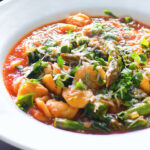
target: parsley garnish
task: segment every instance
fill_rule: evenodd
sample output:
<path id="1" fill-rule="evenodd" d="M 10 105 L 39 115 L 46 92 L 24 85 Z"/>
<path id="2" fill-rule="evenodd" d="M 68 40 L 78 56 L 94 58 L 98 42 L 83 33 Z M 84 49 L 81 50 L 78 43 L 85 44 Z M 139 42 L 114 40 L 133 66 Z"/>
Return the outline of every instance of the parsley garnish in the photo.
<path id="1" fill-rule="evenodd" d="M 58 56 L 57 61 L 57 63 L 62 69 L 64 64 L 64 59 L 60 56 Z"/>
<path id="2" fill-rule="evenodd" d="M 149 42 L 144 38 L 141 43 L 140 43 L 143 48 L 149 48 Z"/>
<path id="3" fill-rule="evenodd" d="M 117 17 L 110 11 L 106 9 L 105 11 L 104 9 L 104 12 L 105 14 L 115 18 Z"/>
<path id="4" fill-rule="evenodd" d="M 79 81 L 75 83 L 75 87 L 76 89 L 85 90 L 85 87 L 82 81 L 83 80 L 79 80 Z"/>
<path id="5" fill-rule="evenodd" d="M 70 29 L 66 31 L 64 31 L 68 34 L 72 34 L 73 28 Z"/>
<path id="6" fill-rule="evenodd" d="M 131 54 L 131 58 L 135 60 L 134 61 L 138 63 L 139 64 L 141 64 L 146 65 L 147 61 L 147 57 L 146 54 L 142 53 L 141 52 L 139 56 L 138 54 L 134 52 L 132 53 Z"/>

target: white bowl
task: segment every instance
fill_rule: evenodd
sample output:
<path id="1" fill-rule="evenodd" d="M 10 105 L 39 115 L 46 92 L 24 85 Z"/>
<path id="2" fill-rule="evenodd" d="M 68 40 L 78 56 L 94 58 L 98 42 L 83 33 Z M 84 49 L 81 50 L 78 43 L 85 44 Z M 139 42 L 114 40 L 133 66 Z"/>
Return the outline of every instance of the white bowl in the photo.
<path id="1" fill-rule="evenodd" d="M 149 147 L 150 128 L 138 131 L 128 133 L 118 134 L 103 135 L 81 134 L 57 129 L 51 126 L 46 125 L 37 121 L 18 109 L 11 99 L 4 85 L 3 81 L 2 72 L 2 68 L 4 60 L 8 52 L 17 41 L 25 34 L 37 27 L 50 22 L 61 19 L 67 16 L 71 13 L 75 12 L 80 11 L 86 12 L 91 15 L 104 15 L 103 12 L 104 9 L 109 9 L 113 11 L 116 15 L 123 16 L 131 16 L 134 18 L 147 24 L 150 24 L 150 1 L 146 0 L 123 0 L 125 1 L 117 0 L 74 0 L 53 0 L 55 1 L 47 0 L 6 0 L 0 3 L 0 138 L 8 143 L 24 149 L 34 149 L 38 150 L 53 149 L 73 150 L 82 149 L 90 150 L 105 149 L 105 150 L 110 149 L 130 149 L 144 149 L 144 147 Z"/>

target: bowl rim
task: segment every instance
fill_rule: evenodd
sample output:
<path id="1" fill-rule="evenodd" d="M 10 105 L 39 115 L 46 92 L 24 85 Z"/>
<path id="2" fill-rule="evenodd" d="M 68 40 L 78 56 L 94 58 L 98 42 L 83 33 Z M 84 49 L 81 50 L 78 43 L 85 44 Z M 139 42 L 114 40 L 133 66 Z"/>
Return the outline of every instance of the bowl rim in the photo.
<path id="1" fill-rule="evenodd" d="M 36 0 L 38 11 L 41 7 L 42 11 L 38 14 L 35 7 L 33 10 L 23 11 L 19 15 L 18 13 L 23 7 L 27 8 L 27 4 L 30 3 L 29 9 L 30 8 L 35 5 L 35 1 L 27 0 L 21 0 L 23 1 L 15 0 L 5 0 L 0 3 L 0 21 L 4 22 L 4 25 L 0 28 L 0 32 L 3 38 L 0 42 L 0 73 L 1 71 L 0 80 L 0 84 L 3 87 L 0 89 L 1 97 L 5 99 L 0 100 L 0 106 L 2 107 L 0 111 L 0 119 L 3 121 L 0 125 L 0 139 L 10 144 L 20 148 L 27 149 L 47 149 L 49 143 L 45 145 L 48 140 L 44 141 L 40 141 L 42 138 L 39 136 L 43 136 L 50 139 L 53 143 L 50 147 L 56 149 L 61 148 L 65 148 L 66 144 L 65 141 L 68 140 L 69 142 L 69 146 L 73 145 L 75 140 L 78 144 L 73 146 L 72 149 L 83 148 L 90 149 L 95 147 L 96 149 L 99 144 L 103 147 L 107 145 L 107 149 L 118 144 L 118 149 L 124 142 L 120 141 L 119 145 L 116 141 L 121 139 L 123 140 L 127 140 L 129 143 L 122 148 L 126 150 L 126 146 L 132 145 L 132 139 L 135 138 L 137 142 L 137 146 L 133 148 L 140 148 L 141 143 L 148 143 L 148 139 L 143 138 L 149 135 L 150 131 L 150 128 L 134 132 L 119 134 L 103 135 L 81 134 L 62 130 L 51 127 L 33 119 L 17 108 L 14 104 L 12 100 L 10 102 L 10 97 L 5 88 L 3 82 L 2 73 L 2 69 L 4 58 L 13 45 L 26 33 L 39 26 L 48 23 L 48 18 L 52 18 L 49 20 L 59 20 L 61 17 L 69 15 L 67 14 L 74 11 L 70 9 L 74 9 L 75 12 L 85 7 L 78 8 L 80 4 L 76 4 L 80 0 L 75 1 L 63 0 L 62 1 L 58 0 L 53 1 L 52 5 L 57 6 L 59 2 L 62 4 L 68 2 L 68 6 L 71 6 L 71 3 L 73 3 L 77 6 L 73 6 L 66 11 L 65 9 L 66 7 L 60 8 L 58 12 L 54 9 L 53 9 L 48 12 L 46 11 L 42 12 L 45 7 L 50 8 L 45 4 L 50 4 L 50 0 L 45 0 L 43 5 L 41 0 Z M 138 18 L 140 16 L 143 21 L 150 19 L 150 10 L 148 10 L 148 5 L 144 4 L 143 8 L 136 8 L 134 12 L 138 11 L 137 16 Z M 117 12 L 124 8 L 118 9 L 115 9 L 123 3 L 118 0 L 114 1 L 119 4 L 116 5 L 118 6 L 110 5 L 106 8 L 103 7 L 109 2 L 114 2 L 111 0 L 106 0 L 101 7 L 100 10 L 104 9 L 111 8 Z M 82 6 L 84 2 L 88 3 L 85 8 L 86 11 L 90 8 L 89 4 L 96 7 L 96 4 L 92 4 L 90 0 L 84 0 L 80 3 Z M 123 6 L 126 6 L 126 10 L 131 10 L 133 6 L 138 1 L 132 0 L 132 6 L 127 7 L 127 3 L 131 0 L 126 0 Z M 28 137 L 28 133 L 22 130 L 19 126 L 25 127 L 27 131 L 29 131 L 33 134 Z M 32 139 L 33 138 L 42 144 L 35 143 Z M 15 27 L 19 21 L 21 21 L 19 27 Z M 141 17 L 141 14 L 146 15 L 146 19 Z M 95 3 L 101 3 L 97 0 L 95 0 Z M 140 141 L 138 137 L 145 140 Z M 26 123 L 28 122 L 34 125 L 30 126 L 31 125 Z M 39 137 L 35 136 L 38 132 Z M 145 0 L 143 1 L 150 4 L 150 3 Z M 53 19 L 56 14 L 57 18 Z M 23 15 L 23 19 L 19 16 Z M 29 19 L 27 15 L 31 15 Z M 56 144 L 58 140 L 60 144 Z M 14 21 L 15 17 L 18 20 Z M 30 21 L 31 17 L 34 20 Z M 8 41 L 12 41 L 8 44 Z M 110 144 L 107 144 L 108 140 Z M 90 10 L 92 13 L 93 9 Z M 142 5 L 140 3 L 138 6 Z M 25 135 L 20 135 L 21 133 Z M 36 16 L 37 13 L 39 16 Z M 9 23 L 12 21 L 12 24 Z"/>

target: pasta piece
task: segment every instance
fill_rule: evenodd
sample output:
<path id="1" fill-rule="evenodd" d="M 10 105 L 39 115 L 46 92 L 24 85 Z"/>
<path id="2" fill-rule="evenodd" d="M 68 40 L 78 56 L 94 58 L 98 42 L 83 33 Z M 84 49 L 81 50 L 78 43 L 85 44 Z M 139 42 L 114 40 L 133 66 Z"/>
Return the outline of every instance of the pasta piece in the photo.
<path id="1" fill-rule="evenodd" d="M 33 93 L 33 99 L 35 99 L 35 98 L 44 96 L 48 95 L 48 90 L 42 85 L 38 83 L 33 83 L 29 81 L 26 81 L 25 83 L 21 85 L 20 89 L 18 91 L 18 95 L 16 96 L 20 96 L 25 95 L 31 93 Z"/>
<path id="2" fill-rule="evenodd" d="M 150 80 L 149 80 L 147 76 L 147 79 L 144 75 L 143 78 L 140 84 L 140 88 L 144 90 L 146 93 L 150 93 Z"/>
<path id="3" fill-rule="evenodd" d="M 42 81 L 47 88 L 51 91 L 58 95 L 60 95 L 62 92 L 62 88 L 56 85 L 56 84 L 53 79 L 51 74 L 49 74 L 45 75 L 42 79 Z"/>
<path id="4" fill-rule="evenodd" d="M 53 117 L 52 116 L 48 109 L 46 105 L 41 99 L 42 98 L 36 98 L 35 101 L 37 105 L 38 108 L 42 111 L 43 111 L 44 114 L 49 118 Z"/>

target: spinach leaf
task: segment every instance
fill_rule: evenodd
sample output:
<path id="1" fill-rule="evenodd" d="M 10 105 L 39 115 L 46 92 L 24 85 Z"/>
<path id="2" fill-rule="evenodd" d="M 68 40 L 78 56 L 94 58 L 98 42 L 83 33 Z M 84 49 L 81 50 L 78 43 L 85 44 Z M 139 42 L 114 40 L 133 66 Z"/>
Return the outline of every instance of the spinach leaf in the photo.
<path id="1" fill-rule="evenodd" d="M 107 123 L 109 123 L 110 119 L 111 121 L 111 116 L 105 114 L 108 112 L 108 106 L 105 104 L 100 102 L 98 103 L 88 103 L 84 110 L 84 116 L 85 116 L 91 119 L 94 119 L 106 122 Z"/>
<path id="2" fill-rule="evenodd" d="M 140 72 L 134 72 L 130 69 L 126 68 L 121 72 L 121 74 L 115 83 L 113 83 L 110 87 L 111 90 L 113 90 L 117 97 L 121 98 L 123 101 L 130 101 L 132 100 L 132 96 L 131 92 L 133 88 L 137 87 L 138 88 L 142 79 L 142 73 Z M 122 103 L 126 104 L 124 102 Z"/>
<path id="3" fill-rule="evenodd" d="M 28 68 L 28 69 L 24 71 L 26 77 L 36 79 L 41 79 L 43 77 L 44 73 L 44 68 L 49 64 L 47 62 L 43 62 L 41 59 L 39 60 Z"/>
<path id="4" fill-rule="evenodd" d="M 32 51 L 27 53 L 29 62 L 29 66 L 30 65 L 36 62 L 44 56 L 44 52 L 42 53 L 40 53 L 42 52 L 37 49 L 34 50 L 36 51 Z"/>

